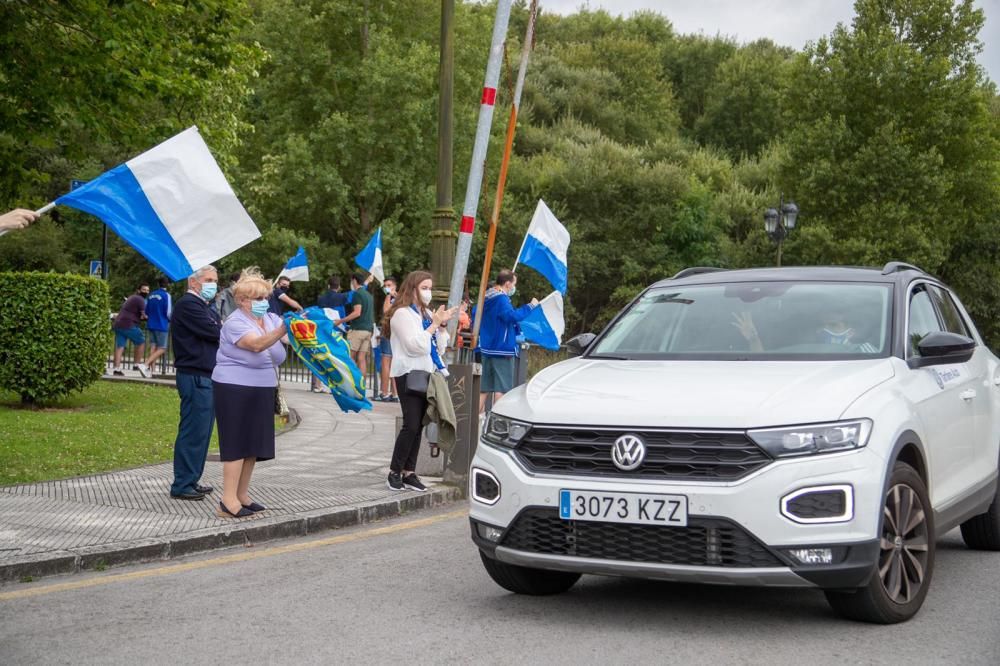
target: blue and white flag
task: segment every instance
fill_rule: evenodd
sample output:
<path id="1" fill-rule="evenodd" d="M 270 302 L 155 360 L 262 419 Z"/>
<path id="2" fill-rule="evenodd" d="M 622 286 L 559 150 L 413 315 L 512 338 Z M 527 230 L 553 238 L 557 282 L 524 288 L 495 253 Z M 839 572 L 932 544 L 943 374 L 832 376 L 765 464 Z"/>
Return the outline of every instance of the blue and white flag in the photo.
<path id="1" fill-rule="evenodd" d="M 547 349 L 555 351 L 560 348 L 561 340 L 565 330 L 562 296 L 559 291 L 553 291 L 534 308 L 529 315 L 518 324 L 526 340 L 539 345 Z"/>
<path id="2" fill-rule="evenodd" d="M 553 287 L 564 295 L 567 289 L 567 253 L 570 242 L 570 235 L 567 230 L 552 213 L 543 201 L 539 200 L 515 265 L 522 263 L 533 268 L 547 278 Z"/>
<path id="3" fill-rule="evenodd" d="M 382 236 L 381 229 L 379 226 L 372 238 L 362 251 L 355 258 L 356 264 L 374 276 L 380 283 L 384 282 L 384 274 L 382 260 Z"/>
<path id="4" fill-rule="evenodd" d="M 303 247 L 299 246 L 296 254 L 288 260 L 281 272 L 279 274 L 277 278 L 286 277 L 291 281 L 309 281 L 309 273 L 307 259 L 305 251 Z"/>
<path id="5" fill-rule="evenodd" d="M 99 217 L 120 237 L 175 281 L 188 277 L 197 269 L 229 254 L 260 237 L 260 233 L 233 191 L 196 128 L 192 127 L 58 198 L 55 203 L 72 207 Z"/>

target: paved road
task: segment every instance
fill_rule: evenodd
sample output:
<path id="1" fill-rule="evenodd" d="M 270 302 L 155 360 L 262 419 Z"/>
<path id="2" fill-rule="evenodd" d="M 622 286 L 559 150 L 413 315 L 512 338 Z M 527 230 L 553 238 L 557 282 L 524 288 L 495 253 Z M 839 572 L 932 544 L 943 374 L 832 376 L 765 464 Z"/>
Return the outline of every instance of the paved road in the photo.
<path id="1" fill-rule="evenodd" d="M 404 664 L 473 663 L 842 664 L 999 664 L 1000 652 L 1000 554 L 967 551 L 954 532 L 941 542 L 933 587 L 921 614 L 908 624 L 886 627 L 850 623 L 832 615 L 820 594 L 808 591 L 722 588 L 586 577 L 565 596 L 530 599 L 505 593 L 487 578 L 469 541 L 465 516 L 453 505 L 445 510 L 263 548 L 232 550 L 165 564 L 132 567 L 0 587 L 0 663 L 171 663 L 385 663 Z"/>

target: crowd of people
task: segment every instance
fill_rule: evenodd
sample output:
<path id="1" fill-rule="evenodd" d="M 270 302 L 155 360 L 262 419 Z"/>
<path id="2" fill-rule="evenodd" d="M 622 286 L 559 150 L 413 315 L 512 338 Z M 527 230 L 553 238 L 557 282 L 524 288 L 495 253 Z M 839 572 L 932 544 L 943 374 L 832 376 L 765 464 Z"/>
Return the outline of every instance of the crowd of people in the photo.
<path id="1" fill-rule="evenodd" d="M 128 342 L 133 343 L 133 369 L 150 378 L 155 363 L 171 349 L 181 412 L 174 447 L 174 476 L 169 495 L 174 499 L 200 501 L 215 491 L 201 482 L 213 430 L 217 423 L 224 483 L 217 511 L 221 517 L 242 518 L 267 510 L 251 496 L 250 483 L 256 463 L 275 458 L 274 406 L 288 339 L 283 316 L 287 311 L 303 312 L 303 306 L 291 296 L 291 280 L 281 275 L 272 285 L 255 266 L 230 275 L 227 286 L 220 291 L 218 270 L 206 265 L 187 278 L 186 291 L 173 303 L 167 278 L 158 278 L 155 292 L 143 282 L 125 299 L 112 323 L 115 339 L 112 374 L 124 376 L 123 357 Z M 342 293 L 340 277 L 332 276 L 316 303 L 349 342 L 352 359 L 362 371 L 367 370 L 369 357 L 375 351 L 377 384 L 373 400 L 399 403 L 404 423 L 395 441 L 386 482 L 389 490 L 428 490 L 415 472 L 425 418 L 432 403 L 448 402 L 446 355 L 451 347 L 463 347 L 472 322 L 468 299 L 456 308 L 433 307 L 433 276 L 428 271 L 413 271 L 400 284 L 393 276 L 383 280 L 380 316 L 376 316 L 375 299 L 369 289 L 374 277 L 360 273 L 351 274 L 349 292 Z M 479 346 L 483 370 L 480 410 L 513 388 L 519 323 L 539 304 L 536 298 L 516 309 L 510 301 L 516 290 L 516 274 L 502 269 L 484 298 Z M 0 216 L 0 231 L 24 229 L 38 218 L 34 212 L 18 209 Z M 446 324 L 456 316 L 458 334 L 452 346 Z M 322 382 L 314 381 L 312 390 L 323 390 Z"/>

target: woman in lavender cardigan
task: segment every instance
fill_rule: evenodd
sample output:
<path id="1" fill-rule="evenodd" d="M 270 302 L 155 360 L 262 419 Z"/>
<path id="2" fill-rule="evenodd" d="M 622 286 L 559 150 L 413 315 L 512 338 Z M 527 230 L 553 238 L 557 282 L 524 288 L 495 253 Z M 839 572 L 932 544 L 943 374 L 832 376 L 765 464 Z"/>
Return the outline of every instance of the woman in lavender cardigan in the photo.
<path id="1" fill-rule="evenodd" d="M 271 285 L 253 266 L 243 271 L 233 290 L 237 308 L 226 320 L 222 328 L 216 365 L 212 375 L 216 421 L 218 425 L 220 456 L 223 463 L 223 495 L 219 509 L 220 515 L 238 518 L 252 515 L 266 508 L 252 500 L 249 494 L 249 485 L 256 461 L 273 460 L 275 453 L 274 406 L 278 367 L 286 359 L 286 351 L 282 342 L 286 332 L 284 322 L 277 316 L 267 312 Z"/>

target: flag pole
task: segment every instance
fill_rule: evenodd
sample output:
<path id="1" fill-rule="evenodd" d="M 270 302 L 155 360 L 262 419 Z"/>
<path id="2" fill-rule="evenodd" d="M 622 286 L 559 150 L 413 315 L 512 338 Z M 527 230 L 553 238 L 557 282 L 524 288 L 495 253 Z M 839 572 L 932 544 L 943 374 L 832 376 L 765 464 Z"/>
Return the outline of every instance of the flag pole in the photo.
<path id="1" fill-rule="evenodd" d="M 488 146 L 503 51 L 513 0 L 498 0 L 489 56 L 482 95 L 480 110 L 467 183 L 467 190 L 459 230 L 455 261 L 451 278 L 448 303 L 449 308 L 456 308 L 461 301 L 475 227 L 475 223 Z M 449 337 L 454 340 L 458 317 L 453 317 L 448 324 Z"/>
<path id="2" fill-rule="evenodd" d="M 525 38 L 522 48 L 518 74 L 506 132 L 506 141 L 500 169 L 493 209 L 491 217 L 481 280 L 476 307 L 476 317 L 473 325 L 471 347 L 475 348 L 478 342 L 484 300 L 489 278 L 494 250 L 498 224 L 517 121 L 520 102 L 528 61 L 534 38 L 534 29 L 537 12 L 537 0 L 532 0 Z"/>

